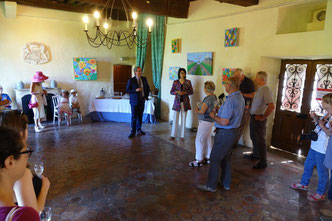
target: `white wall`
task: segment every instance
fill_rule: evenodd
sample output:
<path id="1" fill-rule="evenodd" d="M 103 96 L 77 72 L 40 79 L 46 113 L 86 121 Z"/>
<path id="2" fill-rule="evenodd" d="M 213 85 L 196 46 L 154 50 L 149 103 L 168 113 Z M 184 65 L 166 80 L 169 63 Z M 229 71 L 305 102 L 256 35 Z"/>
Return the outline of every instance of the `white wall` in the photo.
<path id="1" fill-rule="evenodd" d="M 325 31 L 306 32 L 276 35 L 279 16 L 279 10 L 284 7 L 294 7 L 298 3 L 300 8 L 305 3 L 318 2 L 320 5 L 322 1 L 303 1 L 277 0 L 261 1 L 260 5 L 246 8 L 227 4 L 222 4 L 217 1 L 211 0 L 201 0 L 190 2 L 189 19 L 177 19 L 169 18 L 167 28 L 167 32 L 165 42 L 165 51 L 162 81 L 162 118 L 166 120 L 171 120 L 173 114 L 171 110 L 174 97 L 169 94 L 172 83 L 169 79 L 168 72 L 170 66 L 174 66 L 187 67 L 186 54 L 190 52 L 206 52 L 210 51 L 214 52 L 213 76 L 186 76 L 192 81 L 194 88 L 194 94 L 191 98 L 192 106 L 204 97 L 203 90 L 203 85 L 205 81 L 210 80 L 214 81 L 217 87 L 216 94 L 218 95 L 224 91 L 221 81 L 222 68 L 234 68 L 238 67 L 243 68 L 246 73 L 252 78 L 257 71 L 264 70 L 270 74 L 270 78 L 269 85 L 273 92 L 276 101 L 276 94 L 281 58 L 302 58 L 309 59 L 313 58 L 332 57 L 332 26 L 331 21 L 332 1 L 328 0 L 328 11 L 325 24 Z M 224 33 L 227 28 L 239 27 L 239 47 L 224 48 Z M 171 39 L 182 38 L 182 46 L 181 53 L 175 54 L 171 54 Z M 197 118 L 193 113 L 193 111 L 189 111 L 187 118 L 187 127 L 197 126 Z M 274 114 L 268 119 L 268 139 L 270 139 Z M 245 138 L 243 142 L 250 147 L 251 143 L 246 130 Z"/>
<path id="2" fill-rule="evenodd" d="M 17 17 L 12 19 L 6 18 L 4 12 L 3 2 L 0 2 L 0 62 L 1 66 L 0 75 L 0 83 L 4 88 L 4 92 L 14 98 L 14 90 L 17 82 L 21 80 L 25 83 L 25 87 L 29 87 L 31 77 L 35 72 L 40 70 L 52 80 L 58 81 L 58 87 L 65 89 L 75 88 L 78 92 L 81 98 L 81 105 L 83 108 L 83 113 L 87 113 L 90 101 L 97 95 L 102 87 L 108 92 L 113 86 L 113 64 L 124 64 L 131 65 L 135 64 L 135 49 L 129 49 L 125 47 L 114 47 L 110 50 L 104 47 L 96 48 L 92 48 L 87 42 L 82 21 L 82 14 L 17 5 Z M 73 57 L 93 57 L 97 59 L 98 78 L 97 81 L 78 81 L 74 80 L 73 64 Z M 51 55 L 51 61 L 45 64 L 38 65 L 28 64 L 23 61 L 23 46 L 29 42 L 38 42 L 43 43 L 50 49 Z M 131 57 L 132 59 L 128 61 L 120 61 L 120 57 Z"/>

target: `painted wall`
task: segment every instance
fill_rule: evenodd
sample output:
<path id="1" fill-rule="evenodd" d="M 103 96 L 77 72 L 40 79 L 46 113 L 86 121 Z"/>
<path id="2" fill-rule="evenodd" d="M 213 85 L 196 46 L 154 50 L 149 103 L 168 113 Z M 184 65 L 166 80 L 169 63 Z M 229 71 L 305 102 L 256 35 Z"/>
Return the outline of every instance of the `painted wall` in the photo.
<path id="1" fill-rule="evenodd" d="M 192 106 L 195 106 L 196 102 L 202 100 L 204 96 L 203 87 L 204 82 L 208 80 L 214 81 L 217 85 L 216 94 L 218 95 L 225 91 L 221 83 L 221 76 L 222 68 L 234 68 L 239 67 L 243 69 L 248 76 L 253 77 L 257 71 L 264 70 L 270 74 L 270 79 L 268 84 L 272 90 L 275 100 L 279 73 L 280 69 L 280 62 L 282 58 L 302 58 L 307 59 L 332 57 L 332 44 L 330 44 L 332 37 L 332 0 L 327 0 L 328 11 L 326 19 L 324 31 L 303 32 L 288 34 L 281 34 L 277 35 L 277 24 L 281 22 L 279 14 L 279 10 L 284 8 L 297 6 L 302 8 L 303 4 L 314 3 L 321 4 L 327 1 L 311 1 L 307 0 L 299 1 L 276 0 L 262 1 L 259 6 L 250 7 L 246 8 L 238 6 L 226 4 L 222 4 L 217 1 L 209 0 L 191 1 L 189 15 L 189 19 L 177 19 L 169 18 L 167 28 L 167 32 L 165 42 L 165 51 L 162 81 L 162 118 L 166 120 L 171 120 L 173 113 L 171 109 L 174 97 L 169 94 L 172 84 L 168 76 L 168 70 L 170 66 L 178 66 L 187 67 L 186 57 L 188 52 L 205 52 L 212 51 L 214 55 L 213 76 L 206 77 L 196 76 L 187 76 L 192 82 L 195 91 L 191 99 Z M 224 48 L 224 33 L 227 28 L 240 27 L 239 42 L 239 47 Z M 182 46 L 181 53 L 175 54 L 171 54 L 171 39 L 182 38 Z M 197 116 L 190 110 L 187 115 L 186 127 L 197 127 Z M 268 141 L 271 137 L 272 125 L 274 114 L 268 118 Z M 247 130 L 243 140 L 243 144 L 250 146 L 252 145 L 249 138 Z"/>
<path id="2" fill-rule="evenodd" d="M 4 12 L 4 7 L 3 2 L 0 2 L 0 28 L 1 32 L 0 37 L 0 65 L 1 63 L 0 82 L 4 88 L 4 92 L 9 94 L 14 99 L 14 90 L 17 82 L 21 80 L 25 83 L 25 87 L 29 87 L 31 77 L 36 71 L 40 70 L 52 80 L 58 81 L 58 87 L 65 89 L 75 88 L 79 92 L 81 106 L 83 107 L 83 113 L 88 113 L 88 107 L 91 100 L 98 95 L 101 88 L 103 88 L 108 92 L 113 89 L 113 65 L 118 64 L 135 65 L 135 49 L 129 49 L 125 47 L 114 47 L 110 50 L 104 47 L 96 48 L 92 48 L 87 42 L 82 21 L 83 14 L 37 8 L 18 5 L 16 18 L 6 18 Z M 98 81 L 78 81 L 74 80 L 73 67 L 73 57 L 93 57 L 97 59 L 98 77 Z M 28 64 L 23 61 L 23 48 L 26 42 L 39 42 L 43 43 L 50 49 L 51 55 L 51 61 L 45 64 L 38 65 Z M 120 57 L 130 57 L 132 60 L 120 61 Z"/>

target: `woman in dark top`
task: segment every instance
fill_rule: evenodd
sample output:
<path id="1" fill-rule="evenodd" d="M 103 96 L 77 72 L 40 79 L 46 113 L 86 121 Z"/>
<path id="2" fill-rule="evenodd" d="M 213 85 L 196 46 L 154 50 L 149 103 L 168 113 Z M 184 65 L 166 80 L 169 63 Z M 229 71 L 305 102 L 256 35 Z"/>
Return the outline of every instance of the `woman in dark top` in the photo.
<path id="1" fill-rule="evenodd" d="M 25 143 L 17 132 L 11 129 L 3 127 L 0 127 L 0 195 L 0 221 L 10 220 L 15 221 L 39 221 L 39 215 L 33 208 L 29 207 L 17 207 L 14 202 L 13 189 L 15 182 L 23 176 L 25 172 L 28 158 L 32 155 L 32 151 Z"/>
<path id="2" fill-rule="evenodd" d="M 174 110 L 173 117 L 172 131 L 171 133 L 170 140 L 174 140 L 177 132 L 177 128 L 179 117 L 180 112 L 181 114 L 181 140 L 184 140 L 184 131 L 186 119 L 186 115 L 188 110 L 191 110 L 189 95 L 193 95 L 193 89 L 191 83 L 191 81 L 186 79 L 186 71 L 184 68 L 180 68 L 178 72 L 178 77 L 179 79 L 174 81 L 172 87 L 170 94 L 175 96 L 173 107 L 172 109 Z"/>

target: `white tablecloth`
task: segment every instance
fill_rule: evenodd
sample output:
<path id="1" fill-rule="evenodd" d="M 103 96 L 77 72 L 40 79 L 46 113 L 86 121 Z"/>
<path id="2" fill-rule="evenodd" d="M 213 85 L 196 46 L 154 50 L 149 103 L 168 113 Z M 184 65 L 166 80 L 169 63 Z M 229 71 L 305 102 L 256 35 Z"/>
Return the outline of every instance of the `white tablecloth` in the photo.
<path id="1" fill-rule="evenodd" d="M 89 107 L 89 112 L 108 112 L 127 113 L 131 113 L 131 106 L 129 102 L 129 99 L 114 99 L 108 98 L 110 99 L 105 98 L 107 99 L 93 99 Z M 145 103 L 144 113 L 154 115 L 154 111 L 155 109 L 154 105 L 153 100 L 147 100 Z"/>

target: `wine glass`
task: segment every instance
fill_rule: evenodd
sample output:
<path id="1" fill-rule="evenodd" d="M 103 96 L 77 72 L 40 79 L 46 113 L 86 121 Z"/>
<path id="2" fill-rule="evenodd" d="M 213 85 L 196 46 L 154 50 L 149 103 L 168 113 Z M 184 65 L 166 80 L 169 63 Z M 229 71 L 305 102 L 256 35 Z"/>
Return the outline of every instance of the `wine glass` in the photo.
<path id="1" fill-rule="evenodd" d="M 43 162 L 39 162 L 41 163 L 36 163 L 34 166 L 34 170 L 36 174 L 39 178 L 41 178 L 44 170 Z"/>
<path id="2" fill-rule="evenodd" d="M 40 217 L 41 221 L 51 221 L 52 215 L 52 211 L 50 207 L 45 207 L 43 211 L 40 213 Z"/>

